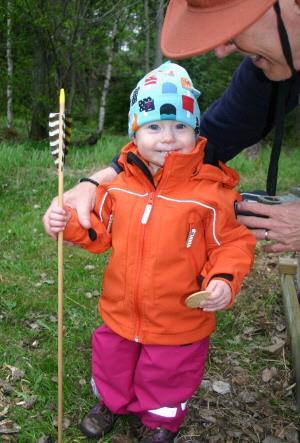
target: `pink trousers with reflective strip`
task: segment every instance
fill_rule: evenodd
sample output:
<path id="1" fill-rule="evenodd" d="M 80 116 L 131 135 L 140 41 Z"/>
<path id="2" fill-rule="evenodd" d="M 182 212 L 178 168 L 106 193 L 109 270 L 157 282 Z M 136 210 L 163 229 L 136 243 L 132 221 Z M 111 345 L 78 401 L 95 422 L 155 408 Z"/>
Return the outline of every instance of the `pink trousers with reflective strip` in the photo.
<path id="1" fill-rule="evenodd" d="M 186 403 L 200 385 L 208 352 L 209 338 L 187 345 L 172 346 L 158 345 L 145 345 L 122 338 L 104 325 L 94 331 L 92 339 L 92 375 L 95 386 L 101 400 L 115 414 L 136 414 L 145 425 L 151 428 L 162 427 L 177 432 L 186 415 Z"/>

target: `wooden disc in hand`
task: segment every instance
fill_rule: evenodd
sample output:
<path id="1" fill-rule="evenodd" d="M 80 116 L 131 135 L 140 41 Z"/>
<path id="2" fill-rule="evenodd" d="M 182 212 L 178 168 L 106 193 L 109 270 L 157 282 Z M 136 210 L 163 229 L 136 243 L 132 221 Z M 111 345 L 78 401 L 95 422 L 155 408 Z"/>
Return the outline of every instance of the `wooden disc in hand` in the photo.
<path id="1" fill-rule="evenodd" d="M 192 308 L 199 308 L 200 303 L 205 300 L 209 297 L 211 293 L 208 291 L 200 291 L 192 294 L 185 299 L 185 303 L 187 307 Z"/>

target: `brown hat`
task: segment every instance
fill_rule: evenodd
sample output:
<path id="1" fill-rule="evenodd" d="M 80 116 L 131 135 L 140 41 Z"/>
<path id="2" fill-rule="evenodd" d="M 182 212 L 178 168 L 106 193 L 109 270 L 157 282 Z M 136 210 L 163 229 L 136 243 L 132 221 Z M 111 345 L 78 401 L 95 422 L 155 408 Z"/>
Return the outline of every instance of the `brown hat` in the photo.
<path id="1" fill-rule="evenodd" d="M 180 59 L 196 55 L 211 50 L 217 46 L 229 40 L 248 27 L 261 17 L 277 0 L 170 0 L 167 10 L 162 30 L 161 39 L 161 47 L 162 51 L 167 57 L 175 59 Z"/>

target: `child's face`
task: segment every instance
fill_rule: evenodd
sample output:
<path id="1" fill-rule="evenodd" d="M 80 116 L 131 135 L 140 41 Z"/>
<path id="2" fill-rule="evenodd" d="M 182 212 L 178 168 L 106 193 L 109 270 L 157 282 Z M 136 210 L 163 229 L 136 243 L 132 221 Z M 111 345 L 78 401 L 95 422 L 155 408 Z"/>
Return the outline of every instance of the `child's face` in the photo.
<path id="1" fill-rule="evenodd" d="M 157 121 L 146 124 L 139 128 L 134 137 L 134 141 L 141 156 L 149 162 L 149 166 L 152 174 L 156 174 L 157 170 L 164 166 L 167 155 L 172 152 L 189 153 L 194 149 L 196 143 L 197 137 L 193 128 L 192 127 L 180 122 L 171 120 L 163 120 L 161 121 Z"/>

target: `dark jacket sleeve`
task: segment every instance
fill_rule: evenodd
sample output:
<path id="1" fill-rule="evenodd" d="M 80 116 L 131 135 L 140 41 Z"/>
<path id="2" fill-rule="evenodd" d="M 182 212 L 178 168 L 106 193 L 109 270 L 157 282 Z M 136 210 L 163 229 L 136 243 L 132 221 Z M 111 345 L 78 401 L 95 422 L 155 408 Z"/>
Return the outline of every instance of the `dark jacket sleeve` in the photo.
<path id="1" fill-rule="evenodd" d="M 256 68 L 250 59 L 246 58 L 239 66 L 233 76 L 231 83 L 220 98 L 210 106 L 201 119 L 200 128 L 202 135 L 208 138 L 209 143 L 215 147 L 217 157 L 223 161 L 228 161 L 245 148 L 254 144 L 261 140 L 272 128 L 274 124 L 275 106 L 276 94 L 278 83 L 268 80 L 260 69 Z M 300 89 L 300 79 L 298 75 L 292 82 L 290 94 L 287 99 L 286 110 L 288 112 L 297 106 Z"/>

